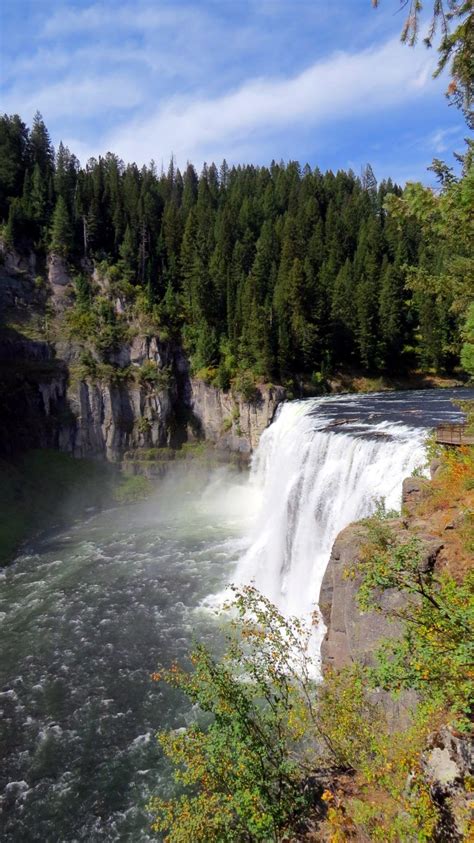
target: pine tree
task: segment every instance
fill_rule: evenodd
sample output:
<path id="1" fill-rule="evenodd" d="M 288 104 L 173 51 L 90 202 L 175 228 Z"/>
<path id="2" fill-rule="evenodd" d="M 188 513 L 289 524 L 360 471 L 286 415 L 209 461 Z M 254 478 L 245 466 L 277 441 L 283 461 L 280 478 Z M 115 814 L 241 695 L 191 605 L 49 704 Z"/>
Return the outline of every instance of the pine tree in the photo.
<path id="1" fill-rule="evenodd" d="M 72 229 L 69 214 L 66 203 L 63 197 L 59 196 L 54 211 L 52 221 L 50 243 L 50 248 L 52 252 L 66 257 L 70 254 L 72 246 Z"/>
<path id="2" fill-rule="evenodd" d="M 339 364 L 350 363 L 354 349 L 354 335 L 356 324 L 354 310 L 354 285 L 351 261 L 348 257 L 338 274 L 333 289 L 331 305 L 332 339 L 331 343 L 333 359 Z"/>
<path id="3" fill-rule="evenodd" d="M 401 361 L 400 357 L 403 349 L 403 278 L 400 268 L 388 262 L 382 273 L 379 306 L 379 331 L 380 335 L 379 352 L 382 364 L 387 369 L 400 367 Z"/>
<path id="4" fill-rule="evenodd" d="M 46 183 L 54 170 L 54 151 L 49 134 L 41 114 L 37 111 L 34 118 L 32 127 L 29 138 L 29 152 L 32 168 L 37 164 Z"/>
<path id="5" fill-rule="evenodd" d="M 20 196 L 24 183 L 25 173 L 28 163 L 29 134 L 27 128 L 18 115 L 11 116 L 3 115 L 0 119 L 0 220 L 6 219 L 9 212 L 9 200 Z"/>

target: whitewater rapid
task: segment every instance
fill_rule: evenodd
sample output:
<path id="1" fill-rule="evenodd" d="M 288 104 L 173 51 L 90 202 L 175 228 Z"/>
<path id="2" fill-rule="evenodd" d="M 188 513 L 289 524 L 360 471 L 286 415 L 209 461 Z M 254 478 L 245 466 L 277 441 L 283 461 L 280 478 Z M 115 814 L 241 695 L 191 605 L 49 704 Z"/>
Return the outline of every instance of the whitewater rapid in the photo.
<path id="1" fill-rule="evenodd" d="M 370 515 L 382 498 L 388 509 L 400 509 L 403 479 L 424 463 L 424 439 L 427 429 L 411 427 L 399 422 L 365 420 L 357 417 L 357 397 L 353 398 L 355 411 L 350 413 L 351 399 L 344 397 L 345 417 L 338 419 L 334 412 L 334 399 L 319 399 L 287 403 L 281 406 L 276 419 L 263 434 L 253 458 L 249 483 L 250 489 L 260 497 L 260 505 L 248 547 L 235 568 L 235 584 L 240 585 L 252 583 L 287 616 L 296 616 L 309 621 L 317 605 L 322 581 L 334 541 L 338 533 L 351 522 Z M 321 623 L 315 634 L 315 645 L 319 644 L 325 629 Z"/>

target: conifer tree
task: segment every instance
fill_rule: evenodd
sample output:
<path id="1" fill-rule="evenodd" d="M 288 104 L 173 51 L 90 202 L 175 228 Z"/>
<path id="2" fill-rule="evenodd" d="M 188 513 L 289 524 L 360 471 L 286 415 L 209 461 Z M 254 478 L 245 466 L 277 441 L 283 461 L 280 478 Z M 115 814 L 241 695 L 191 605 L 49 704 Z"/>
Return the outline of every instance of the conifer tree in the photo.
<path id="1" fill-rule="evenodd" d="M 68 209 L 65 201 L 63 197 L 59 196 L 54 210 L 51 229 L 50 246 L 52 252 L 66 257 L 70 254 L 72 246 L 72 229 Z"/>

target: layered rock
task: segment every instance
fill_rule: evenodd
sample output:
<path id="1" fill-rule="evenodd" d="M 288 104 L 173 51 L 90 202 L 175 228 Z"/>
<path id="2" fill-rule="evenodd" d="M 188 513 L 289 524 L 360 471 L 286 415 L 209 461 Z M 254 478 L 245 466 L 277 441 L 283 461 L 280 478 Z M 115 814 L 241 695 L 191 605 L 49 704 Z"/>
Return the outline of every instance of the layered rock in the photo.
<path id="1" fill-rule="evenodd" d="M 196 379 L 192 379 L 189 400 L 191 415 L 191 422 L 194 428 L 194 433 L 211 441 L 221 448 L 248 454 L 256 448 L 262 433 L 271 422 L 278 404 L 285 399 L 285 391 L 281 386 L 259 385 L 255 398 L 248 402 L 228 391 L 224 391 Z"/>
<path id="2" fill-rule="evenodd" d="M 170 431 L 173 414 L 173 407 L 171 390 L 156 390 L 151 387 L 140 386 L 132 382 L 118 385 L 106 380 L 93 381 L 83 380 L 68 390 L 68 403 L 74 419 L 69 431 L 64 430 L 60 446 L 63 450 L 71 451 L 77 457 L 104 457 L 110 461 L 119 461 L 126 450 L 140 448 L 163 447 L 169 444 Z"/>

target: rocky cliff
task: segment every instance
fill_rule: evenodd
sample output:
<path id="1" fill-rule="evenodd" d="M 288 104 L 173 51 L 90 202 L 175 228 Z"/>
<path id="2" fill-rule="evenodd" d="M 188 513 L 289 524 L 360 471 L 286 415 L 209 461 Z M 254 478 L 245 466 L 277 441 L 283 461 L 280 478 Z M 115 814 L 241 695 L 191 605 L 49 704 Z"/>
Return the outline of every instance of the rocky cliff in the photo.
<path id="1" fill-rule="evenodd" d="M 252 401 L 245 401 L 238 395 L 233 395 L 230 390 L 226 392 L 193 378 L 190 383 L 189 407 L 197 435 L 203 433 L 205 438 L 215 443 L 218 447 L 247 454 L 254 450 L 264 429 L 271 423 L 278 404 L 285 399 L 285 391 L 281 386 L 261 385 Z"/>
<path id="2" fill-rule="evenodd" d="M 324 667 L 340 668 L 353 661 L 368 665 L 372 664 L 375 650 L 383 639 L 397 637 L 401 631 L 398 623 L 386 616 L 403 606 L 406 600 L 400 592 L 394 589 L 382 591 L 377 599 L 382 612 L 362 612 L 358 605 L 357 596 L 361 581 L 358 571 L 358 562 L 363 544 L 367 541 L 366 531 L 362 523 L 353 523 L 344 529 L 336 538 L 322 583 L 320 598 L 320 608 L 327 630 L 322 646 L 322 661 Z M 430 480 L 424 477 L 409 477 L 404 480 L 402 492 L 402 516 L 388 522 L 394 534 L 403 541 L 415 534 L 423 543 L 424 555 L 421 564 L 423 570 L 432 570 L 443 561 L 443 550 L 446 540 L 428 517 L 420 517 L 417 510 L 429 490 Z M 431 477 L 435 476 L 440 464 L 435 461 L 431 467 Z"/>
<path id="3" fill-rule="evenodd" d="M 281 388 L 261 385 L 250 402 L 192 378 L 188 362 L 178 342 L 165 338 L 127 312 L 127 303 L 112 290 L 108 281 L 92 264 L 83 265 L 82 271 L 90 277 L 98 294 L 109 300 L 127 330 L 124 337 L 104 354 L 97 353 L 92 340 L 68 334 L 64 328 L 75 301 L 75 289 L 68 267 L 60 256 L 50 255 L 45 266 L 38 269 L 35 255 L 21 256 L 0 245 L 0 311 L 2 323 L 0 333 L 0 392 L 3 400 L 0 420 L 0 453 L 7 455 L 32 447 L 54 447 L 80 457 L 97 457 L 117 462 L 128 451 L 178 446 L 186 440 L 205 439 L 224 449 L 249 455 L 285 393 Z"/>
<path id="4" fill-rule="evenodd" d="M 357 596 L 361 581 L 358 569 L 362 548 L 367 539 L 367 532 L 363 524 L 354 523 L 345 528 L 335 541 L 320 592 L 320 609 L 327 629 L 321 650 L 323 670 L 340 669 L 353 662 L 369 666 L 374 665 L 375 653 L 384 640 L 400 637 L 401 625 L 386 615 L 406 606 L 407 596 L 395 589 L 386 590 L 376 597 L 382 612 L 362 611 L 359 606 Z M 474 746 L 469 737 L 445 725 L 434 730 L 420 759 L 420 766 L 440 813 L 441 826 L 435 840 L 464 841 L 470 807 L 470 784 L 474 770 Z M 456 500 L 441 510 L 441 518 L 424 510 L 423 503 L 429 494 L 431 480 L 421 477 L 411 477 L 404 480 L 402 498 L 402 516 L 389 522 L 392 530 L 404 542 L 414 535 L 422 541 L 424 552 L 419 564 L 422 572 L 446 570 L 453 575 L 459 574 L 460 553 L 457 532 L 463 528 L 464 518 Z M 372 696 L 383 706 L 390 730 L 398 731 L 408 727 L 411 720 L 410 713 L 417 701 L 414 691 L 402 691 L 396 700 L 386 692 L 378 690 Z M 436 462 L 431 465 L 431 477 L 436 477 L 440 464 Z"/>

